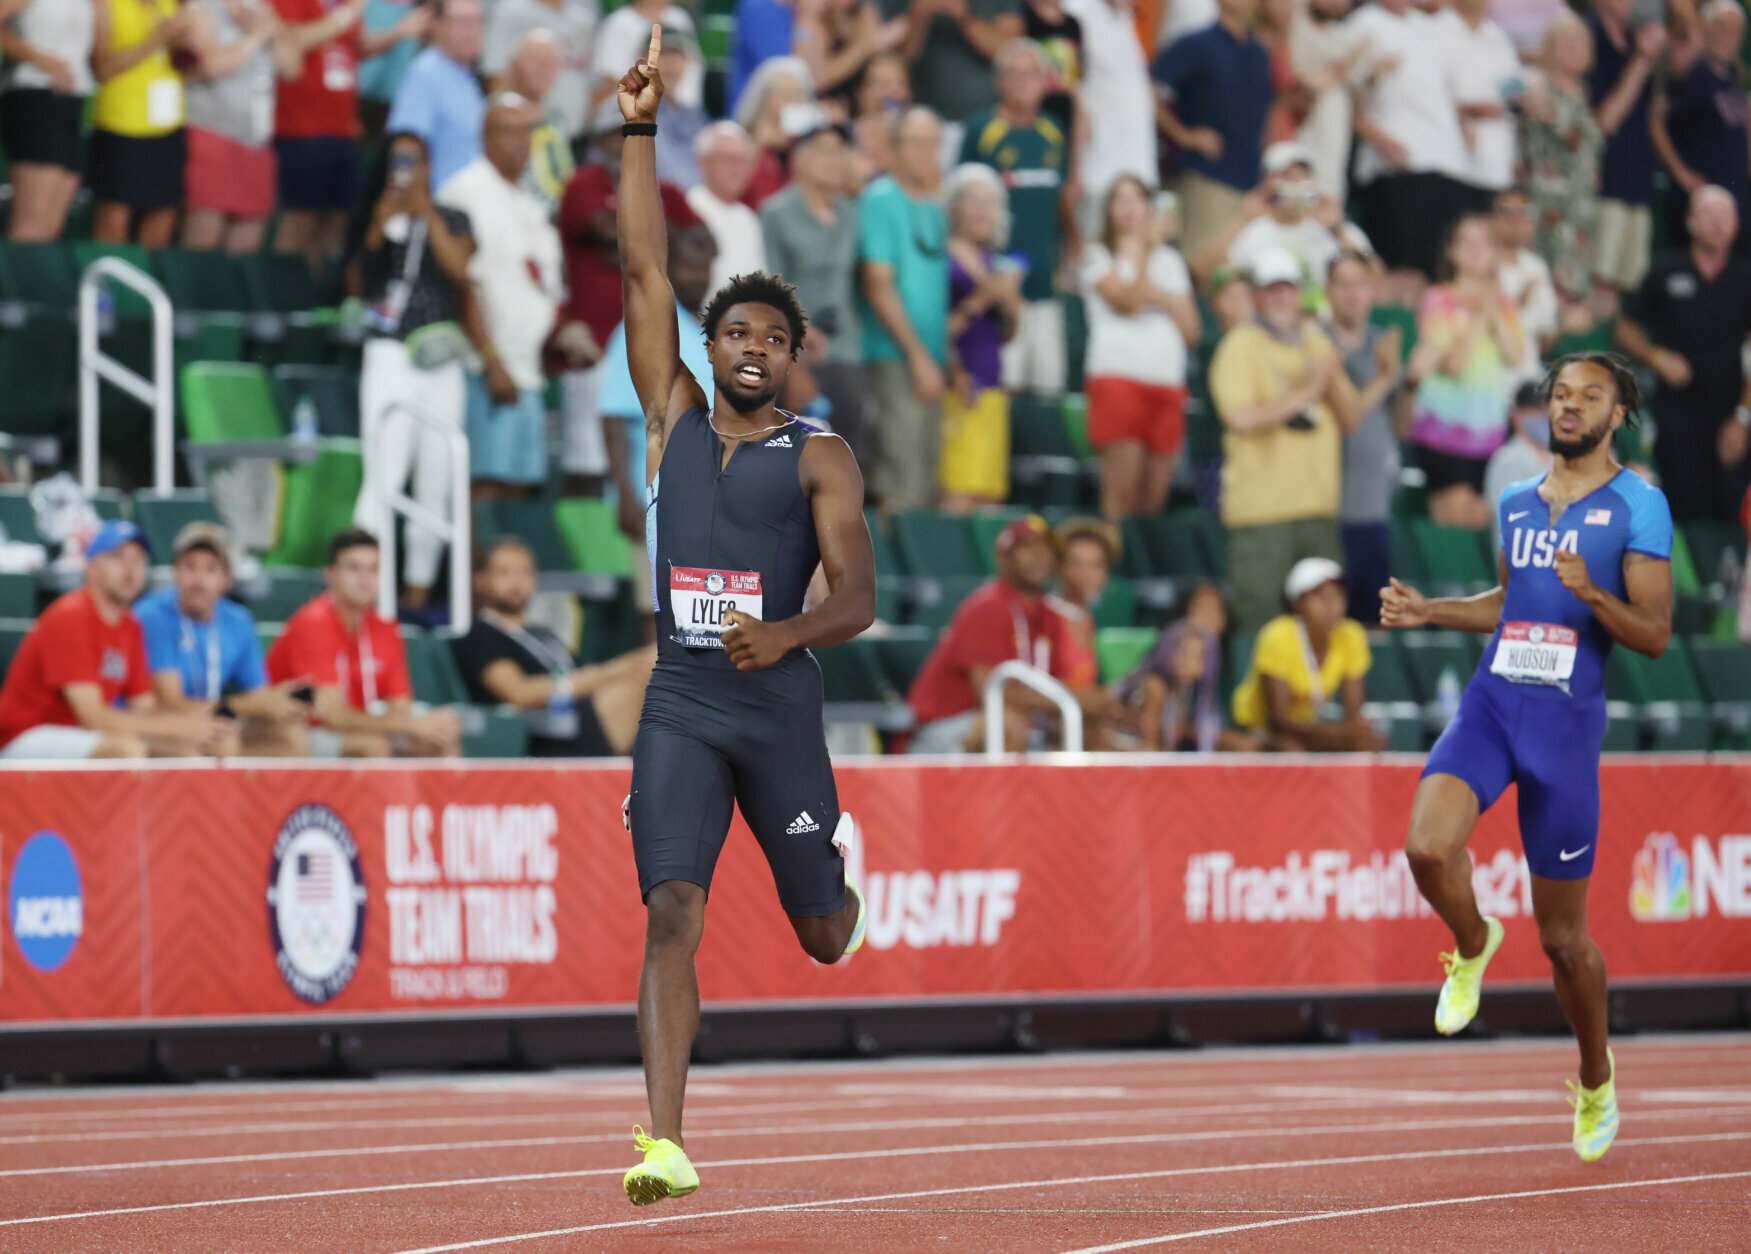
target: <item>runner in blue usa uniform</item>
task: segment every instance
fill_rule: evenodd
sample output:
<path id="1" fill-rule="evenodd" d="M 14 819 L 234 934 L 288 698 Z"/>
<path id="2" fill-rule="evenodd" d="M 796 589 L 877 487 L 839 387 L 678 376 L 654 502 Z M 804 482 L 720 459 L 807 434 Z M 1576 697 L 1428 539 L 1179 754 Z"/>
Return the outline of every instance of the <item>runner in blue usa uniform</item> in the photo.
<path id="1" fill-rule="evenodd" d="M 1414 802 L 1406 851 L 1421 892 L 1456 936 L 1436 1014 L 1437 1030 L 1453 1035 L 1476 1015 L 1484 970 L 1504 938 L 1500 921 L 1480 915 L 1473 892 L 1466 845 L 1479 818 L 1512 782 L 1518 785 L 1518 815 L 1542 946 L 1551 961 L 1557 994 L 1581 1049 L 1573 1144 L 1579 1157 L 1593 1162 L 1607 1151 L 1618 1128 L 1613 1061 L 1607 1042 L 1607 988 L 1604 961 L 1586 931 L 1586 897 L 1600 827 L 1599 756 L 1606 720 L 1603 675 L 1614 643 L 1655 658 L 1665 650 L 1672 626 L 1671 515 L 1663 493 L 1612 459 L 1611 434 L 1640 409 L 1640 391 L 1626 362 L 1614 354 L 1583 354 L 1563 359 L 1547 375 L 1554 467 L 1544 475 L 1509 487 L 1498 503 L 1500 587 L 1467 599 L 1429 599 L 1395 579 L 1382 592 L 1382 623 L 1389 627 L 1437 626 L 1492 635 L 1456 715 L 1430 753 Z"/>

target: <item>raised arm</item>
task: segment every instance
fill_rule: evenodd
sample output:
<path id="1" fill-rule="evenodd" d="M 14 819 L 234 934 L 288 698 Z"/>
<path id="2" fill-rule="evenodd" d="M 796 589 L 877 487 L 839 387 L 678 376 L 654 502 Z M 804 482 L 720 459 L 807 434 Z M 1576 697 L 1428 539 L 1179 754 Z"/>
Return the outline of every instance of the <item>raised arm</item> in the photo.
<path id="1" fill-rule="evenodd" d="M 627 135 L 622 156 L 617 213 L 623 280 L 625 325 L 630 373 L 645 415 L 653 473 L 670 426 L 686 409 L 708 405 L 708 399 L 680 359 L 675 296 L 666 272 L 667 244 L 665 221 L 656 172 L 654 134 Z M 660 26 L 653 26 L 646 59 L 634 65 L 618 83 L 618 101 L 626 122 L 654 127 L 664 89 L 657 63 L 661 48 Z"/>
<path id="2" fill-rule="evenodd" d="M 811 436 L 798 463 L 801 486 L 808 497 L 829 593 L 823 600 L 793 618 L 767 624 L 734 610 L 728 614 L 734 626 L 723 634 L 724 645 L 739 671 L 750 671 L 772 665 L 795 648 L 832 646 L 857 636 L 874 621 L 876 608 L 873 548 L 863 512 L 864 484 L 851 448 L 838 436 Z"/>

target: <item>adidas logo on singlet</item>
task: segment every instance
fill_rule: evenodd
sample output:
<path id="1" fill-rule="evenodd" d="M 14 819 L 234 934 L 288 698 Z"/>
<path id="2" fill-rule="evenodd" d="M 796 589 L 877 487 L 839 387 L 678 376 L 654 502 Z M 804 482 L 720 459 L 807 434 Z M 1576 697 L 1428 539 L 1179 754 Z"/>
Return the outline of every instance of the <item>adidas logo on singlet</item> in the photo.
<path id="1" fill-rule="evenodd" d="M 791 439 L 788 433 L 772 438 L 765 442 L 768 447 L 779 448 L 788 448 L 793 447 Z"/>
<path id="2" fill-rule="evenodd" d="M 820 830 L 820 824 L 812 818 L 808 811 L 803 810 L 787 829 L 787 834 L 802 834 Z"/>

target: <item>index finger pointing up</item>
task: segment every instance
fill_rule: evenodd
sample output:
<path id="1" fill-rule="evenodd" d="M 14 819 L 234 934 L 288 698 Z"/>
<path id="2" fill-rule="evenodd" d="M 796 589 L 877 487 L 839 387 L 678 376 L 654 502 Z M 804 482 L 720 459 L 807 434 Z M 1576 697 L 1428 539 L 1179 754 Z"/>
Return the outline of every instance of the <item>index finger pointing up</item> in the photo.
<path id="1" fill-rule="evenodd" d="M 647 65 L 654 68 L 657 64 L 661 49 L 661 26 L 653 23 L 646 61 Z"/>

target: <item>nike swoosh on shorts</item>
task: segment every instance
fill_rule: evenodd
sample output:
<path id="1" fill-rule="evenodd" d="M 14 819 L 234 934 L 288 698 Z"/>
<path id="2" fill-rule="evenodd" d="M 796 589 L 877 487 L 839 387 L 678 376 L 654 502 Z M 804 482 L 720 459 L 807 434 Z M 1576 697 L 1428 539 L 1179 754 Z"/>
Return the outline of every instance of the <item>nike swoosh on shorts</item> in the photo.
<path id="1" fill-rule="evenodd" d="M 1574 851 L 1563 851 L 1559 852 L 1559 859 L 1564 862 L 1570 861 L 1584 854 L 1591 847 L 1590 844 Z"/>

